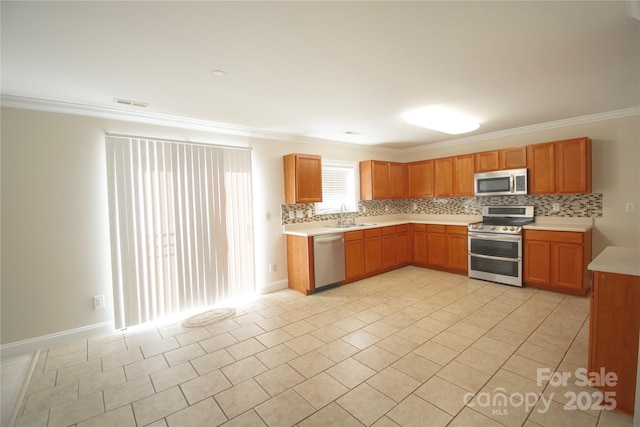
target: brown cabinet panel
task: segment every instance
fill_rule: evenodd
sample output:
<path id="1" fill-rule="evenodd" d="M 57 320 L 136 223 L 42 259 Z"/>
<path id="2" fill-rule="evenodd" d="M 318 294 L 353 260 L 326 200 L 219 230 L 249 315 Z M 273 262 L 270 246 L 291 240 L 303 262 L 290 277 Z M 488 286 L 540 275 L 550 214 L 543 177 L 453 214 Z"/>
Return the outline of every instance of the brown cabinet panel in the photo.
<path id="1" fill-rule="evenodd" d="M 472 154 L 459 156 L 454 157 L 453 181 L 454 189 L 454 196 L 474 196 L 474 172 L 475 168 L 474 157 Z"/>
<path id="2" fill-rule="evenodd" d="M 486 172 L 495 171 L 500 168 L 499 153 L 498 149 L 492 151 L 482 152 L 474 154 L 475 172 Z"/>
<path id="3" fill-rule="evenodd" d="M 372 161 L 372 192 L 374 200 L 381 199 L 389 199 L 390 197 L 389 166 L 388 162 Z"/>
<path id="4" fill-rule="evenodd" d="M 349 233 L 345 233 L 345 271 L 346 281 L 355 280 L 364 276 L 364 242 L 362 238 L 350 240 L 346 238 Z"/>
<path id="5" fill-rule="evenodd" d="M 562 141 L 555 142 L 556 156 L 556 193 L 591 193 L 591 146 L 589 138 L 579 138 Z"/>
<path id="6" fill-rule="evenodd" d="M 360 162 L 360 196 L 361 200 L 371 200 L 396 199 L 405 197 L 406 182 L 405 165 L 401 163 L 396 163 L 372 160 Z"/>
<path id="7" fill-rule="evenodd" d="M 590 193 L 592 188 L 592 175 L 591 171 L 592 165 L 591 141 L 588 137 L 531 145 L 527 146 L 527 160 L 529 168 L 529 194 L 574 193 Z"/>
<path id="8" fill-rule="evenodd" d="M 577 232 L 564 232 L 529 230 L 525 230 L 524 237 L 524 282 L 535 287 L 582 295 L 586 294 L 590 287 L 590 283 L 587 265 L 591 262 L 592 248 L 592 230 L 583 233 Z"/>
<path id="9" fill-rule="evenodd" d="M 635 394 L 640 391 L 636 389 L 638 358 L 638 339 L 640 327 L 640 276 L 635 276 L 594 271 L 593 295 L 591 301 L 590 317 L 589 358 L 588 367 L 590 372 L 612 372 L 616 373 L 618 380 L 616 385 L 601 385 L 595 386 L 601 390 L 614 393 L 617 405 L 616 410 L 633 415 L 634 411 Z"/>
<path id="10" fill-rule="evenodd" d="M 428 247 L 427 248 L 428 265 L 436 267 L 441 267 L 443 268 L 447 266 L 447 257 L 446 234 L 442 233 L 437 233 L 429 232 L 427 238 Z"/>
<path id="11" fill-rule="evenodd" d="M 286 235 L 287 262 L 288 280 L 289 288 L 293 289 L 300 292 L 308 295 L 313 291 L 314 287 L 313 238 L 300 236 Z"/>
<path id="12" fill-rule="evenodd" d="M 551 261 L 551 279 L 553 284 L 558 287 L 579 290 L 583 287 L 583 268 L 582 264 L 583 254 L 583 244 L 557 243 L 552 246 Z"/>
<path id="13" fill-rule="evenodd" d="M 447 246 L 447 269 L 454 270 L 467 275 L 468 270 L 468 249 L 467 228 L 460 226 L 446 226 Z"/>
<path id="14" fill-rule="evenodd" d="M 409 248 L 410 250 L 408 227 L 406 226 L 396 226 L 395 243 L 396 258 L 395 260 L 397 266 L 402 266 L 408 264 L 409 260 Z"/>
<path id="15" fill-rule="evenodd" d="M 427 265 L 428 261 L 427 252 L 427 238 L 426 227 L 421 224 L 414 224 L 412 233 L 413 237 L 413 250 L 412 261 L 420 265 Z"/>
<path id="16" fill-rule="evenodd" d="M 407 180 L 405 169 L 406 171 L 406 165 L 399 163 L 389 163 L 389 195 L 391 199 L 400 199 L 406 197 L 406 178 Z"/>
<path id="17" fill-rule="evenodd" d="M 553 142 L 541 144 L 531 145 L 527 147 L 527 159 L 529 167 L 529 194 L 550 194 L 555 192 L 555 150 Z"/>
<path id="18" fill-rule="evenodd" d="M 499 151 L 499 168 L 502 170 L 516 169 L 527 168 L 527 150 L 524 146 L 522 147 L 517 147 L 513 148 L 503 149 Z"/>
<path id="19" fill-rule="evenodd" d="M 380 236 L 377 237 L 367 238 L 364 239 L 364 263 L 365 275 L 369 275 L 374 274 L 378 272 L 382 269 L 382 241 Z M 371 231 L 370 229 L 365 231 Z"/>
<path id="20" fill-rule="evenodd" d="M 535 241 L 525 240 L 524 255 L 524 282 L 531 284 L 549 285 L 551 282 L 551 245 L 549 242 L 541 241 Z"/>
<path id="21" fill-rule="evenodd" d="M 447 158 L 442 158 L 433 160 L 434 176 L 434 197 L 449 197 L 453 196 L 453 160 L 452 156 Z"/>
<path id="22" fill-rule="evenodd" d="M 430 159 L 425 161 L 414 162 L 407 164 L 408 198 L 418 198 L 433 197 L 433 163 Z"/>
<path id="23" fill-rule="evenodd" d="M 285 190 L 285 203 L 313 203 L 322 201 L 322 178 L 321 157 L 313 155 L 294 154 L 290 154 L 283 157 Z"/>
<path id="24" fill-rule="evenodd" d="M 386 270 L 394 268 L 396 265 L 396 241 L 395 234 L 383 234 L 381 241 L 382 259 L 382 269 Z M 392 226 L 387 228 L 393 228 Z"/>

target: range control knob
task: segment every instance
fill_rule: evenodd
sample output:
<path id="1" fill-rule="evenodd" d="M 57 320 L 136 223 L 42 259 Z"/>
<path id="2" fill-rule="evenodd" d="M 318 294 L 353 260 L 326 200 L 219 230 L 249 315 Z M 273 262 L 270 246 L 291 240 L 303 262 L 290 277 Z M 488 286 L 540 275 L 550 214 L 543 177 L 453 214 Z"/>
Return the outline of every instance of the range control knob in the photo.
<path id="1" fill-rule="evenodd" d="M 503 229 L 503 231 L 508 231 L 509 229 L 509 227 L 508 226 L 504 226 Z"/>
<path id="2" fill-rule="evenodd" d="M 478 225 L 476 224 L 472 224 L 471 227 L 473 229 L 477 229 L 478 227 Z"/>
<path id="3" fill-rule="evenodd" d="M 481 224 L 477 227 L 480 229 L 484 229 L 484 225 L 482 224 Z"/>
<path id="4" fill-rule="evenodd" d="M 510 226 L 510 231 L 516 231 L 516 227 L 512 226 L 511 228 Z"/>
<path id="5" fill-rule="evenodd" d="M 491 230 L 495 230 L 496 228 L 496 227 L 492 225 L 490 228 Z"/>

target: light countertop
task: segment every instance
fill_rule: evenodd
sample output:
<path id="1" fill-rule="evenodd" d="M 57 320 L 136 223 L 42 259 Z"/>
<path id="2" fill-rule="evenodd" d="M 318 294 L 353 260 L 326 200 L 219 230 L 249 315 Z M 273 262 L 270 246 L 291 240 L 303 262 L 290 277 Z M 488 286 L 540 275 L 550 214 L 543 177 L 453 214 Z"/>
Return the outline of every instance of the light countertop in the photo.
<path id="1" fill-rule="evenodd" d="M 348 228 L 336 228 L 337 221 L 320 221 L 295 224 L 287 224 L 282 227 L 285 234 L 308 237 L 381 227 L 399 225 L 412 223 L 463 226 L 483 220 L 480 215 L 425 215 L 416 214 L 412 215 L 395 215 L 376 217 L 359 218 L 356 223 L 368 225 Z M 536 223 L 523 227 L 526 229 L 539 230 L 585 232 L 593 228 L 593 218 L 576 218 L 536 217 Z"/>
<path id="2" fill-rule="evenodd" d="M 535 223 L 522 227 L 526 230 L 562 231 L 579 232 L 585 232 L 593 228 L 593 218 L 580 218 L 558 217 L 535 217 Z"/>
<path id="3" fill-rule="evenodd" d="M 610 246 L 604 249 L 588 266 L 588 270 L 636 276 L 640 276 L 640 249 L 636 248 L 631 248 Z"/>

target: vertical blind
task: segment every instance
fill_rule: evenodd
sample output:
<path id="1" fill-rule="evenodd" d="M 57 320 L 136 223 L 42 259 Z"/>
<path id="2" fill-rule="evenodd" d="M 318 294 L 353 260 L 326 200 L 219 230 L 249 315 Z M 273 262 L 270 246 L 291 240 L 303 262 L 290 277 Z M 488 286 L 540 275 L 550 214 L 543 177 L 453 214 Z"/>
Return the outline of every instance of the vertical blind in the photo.
<path id="1" fill-rule="evenodd" d="M 255 292 L 254 255 L 252 232 L 251 155 L 250 150 L 108 135 L 106 139 L 114 293 L 115 324 L 118 329 L 176 314 Z"/>

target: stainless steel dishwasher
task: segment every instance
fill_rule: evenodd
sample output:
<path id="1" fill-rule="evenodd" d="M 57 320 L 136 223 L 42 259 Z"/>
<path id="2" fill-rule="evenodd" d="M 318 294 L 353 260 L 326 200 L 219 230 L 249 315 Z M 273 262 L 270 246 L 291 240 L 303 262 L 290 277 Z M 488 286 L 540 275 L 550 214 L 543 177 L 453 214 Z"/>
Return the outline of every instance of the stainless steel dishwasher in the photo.
<path id="1" fill-rule="evenodd" d="M 314 236 L 313 240 L 314 256 L 314 279 L 315 283 L 313 293 L 333 286 L 340 285 L 345 278 L 345 263 L 344 240 L 344 233 L 336 233 L 326 235 Z"/>

